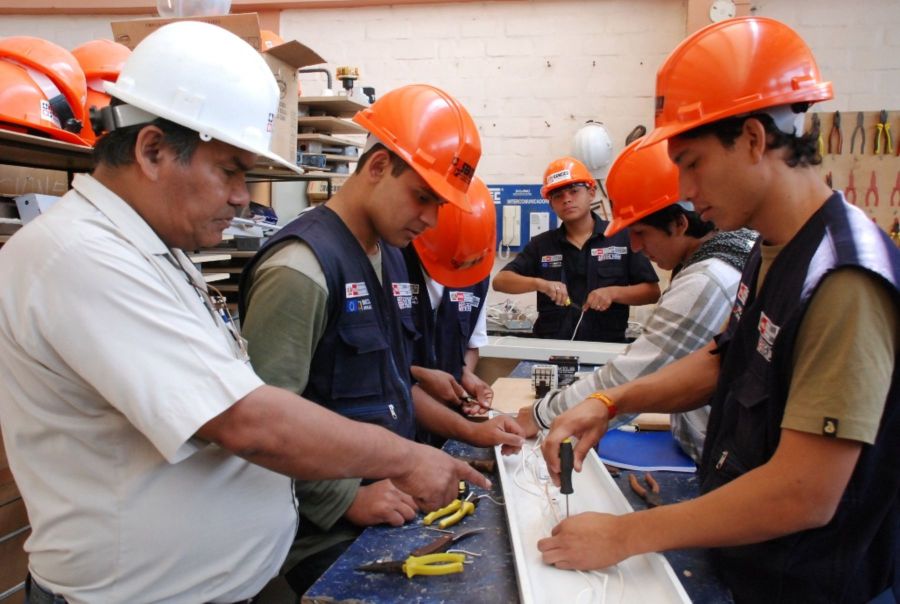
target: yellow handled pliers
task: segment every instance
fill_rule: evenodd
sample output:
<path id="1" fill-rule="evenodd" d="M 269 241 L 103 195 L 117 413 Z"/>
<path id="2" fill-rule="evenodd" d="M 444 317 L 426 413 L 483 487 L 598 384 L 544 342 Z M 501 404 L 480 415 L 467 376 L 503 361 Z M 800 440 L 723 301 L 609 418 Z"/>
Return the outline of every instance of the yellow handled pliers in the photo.
<path id="1" fill-rule="evenodd" d="M 475 512 L 474 493 L 470 492 L 465 499 L 456 499 L 445 507 L 430 513 L 424 517 L 423 522 L 426 525 L 430 525 L 435 522 L 438 518 L 443 518 L 439 523 L 439 529 L 445 529 L 458 523 L 466 516 Z"/>
<path id="2" fill-rule="evenodd" d="M 436 576 L 463 572 L 465 558 L 465 554 L 449 553 L 437 553 L 421 556 L 411 556 L 401 561 L 381 561 L 367 564 L 357 568 L 357 570 L 366 572 L 395 573 L 405 574 L 410 580 L 413 576 L 420 575 Z"/>

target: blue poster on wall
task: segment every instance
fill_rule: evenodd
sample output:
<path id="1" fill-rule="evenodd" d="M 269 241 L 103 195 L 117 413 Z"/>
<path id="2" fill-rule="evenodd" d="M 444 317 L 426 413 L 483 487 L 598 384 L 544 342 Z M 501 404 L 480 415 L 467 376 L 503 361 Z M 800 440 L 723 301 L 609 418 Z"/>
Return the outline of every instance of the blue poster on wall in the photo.
<path id="1" fill-rule="evenodd" d="M 487 185 L 493 196 L 497 216 L 497 233 L 498 249 L 501 255 L 521 250 L 530 239 L 540 233 L 557 227 L 557 218 L 550 208 L 549 202 L 541 197 L 541 184 L 505 184 L 501 185 Z"/>

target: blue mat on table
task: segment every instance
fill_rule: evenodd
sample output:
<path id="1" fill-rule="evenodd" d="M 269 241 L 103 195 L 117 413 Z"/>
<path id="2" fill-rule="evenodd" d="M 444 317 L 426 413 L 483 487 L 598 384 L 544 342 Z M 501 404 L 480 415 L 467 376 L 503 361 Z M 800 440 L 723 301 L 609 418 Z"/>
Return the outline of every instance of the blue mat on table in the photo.
<path id="1" fill-rule="evenodd" d="M 604 463 L 624 469 L 647 471 L 663 471 L 696 472 L 696 467 L 692 459 L 683 452 L 669 431 L 645 431 L 631 432 L 615 429 L 606 433 L 597 445 L 597 453 Z"/>

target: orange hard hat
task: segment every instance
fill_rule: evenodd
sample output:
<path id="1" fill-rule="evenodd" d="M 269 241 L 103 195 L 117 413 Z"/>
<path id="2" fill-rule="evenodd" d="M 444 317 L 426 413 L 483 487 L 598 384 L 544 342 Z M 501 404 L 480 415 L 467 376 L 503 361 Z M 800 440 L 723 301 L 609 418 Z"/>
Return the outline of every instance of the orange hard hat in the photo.
<path id="1" fill-rule="evenodd" d="M 67 50 L 49 41 L 29 36 L 14 36 L 0 39 L 0 60 L 15 63 L 22 66 L 34 82 L 42 91 L 50 105 L 53 119 L 59 121 L 59 128 L 72 132 L 79 132 L 85 119 L 85 107 L 87 87 L 83 71 L 74 56 Z"/>
<path id="2" fill-rule="evenodd" d="M 440 284 L 449 287 L 467 287 L 480 282 L 489 276 L 494 263 L 496 238 L 496 213 L 492 194 L 480 178 L 474 177 L 468 192 L 471 212 L 462 211 L 457 205 L 445 204 L 440 208 L 436 227 L 427 230 L 413 240 L 413 244 L 427 273 Z"/>
<path id="3" fill-rule="evenodd" d="M 481 142 L 477 127 L 467 110 L 454 98 L 445 92 L 431 85 L 415 84 L 401 87 L 385 94 L 369 107 L 358 112 L 353 119 L 403 160 L 419 174 L 439 197 L 468 212 L 470 207 L 466 196 L 481 154 Z"/>
<path id="4" fill-rule="evenodd" d="M 84 146 L 88 144 L 74 133 L 58 128 L 59 121 L 53 113 L 45 93 L 32 78 L 27 69 L 21 64 L 0 60 L 0 129 L 46 136 L 62 141 Z"/>
<path id="5" fill-rule="evenodd" d="M 123 45 L 106 39 L 97 39 L 83 44 L 72 50 L 72 54 L 77 59 L 85 74 L 87 81 L 86 117 L 80 136 L 93 146 L 97 138 L 90 123 L 89 114 L 91 107 L 102 108 L 109 105 L 111 98 L 105 91 L 103 87 L 103 81 L 115 82 L 125 62 L 131 53 L 130 49 Z"/>
<path id="6" fill-rule="evenodd" d="M 665 140 L 649 146 L 642 146 L 643 138 L 639 138 L 628 145 L 613 162 L 606 181 L 608 194 L 611 201 L 613 218 L 605 231 L 606 236 L 613 235 L 642 218 L 678 202 L 679 197 L 678 167 L 669 159 L 667 148 L 669 144 Z"/>
<path id="7" fill-rule="evenodd" d="M 813 54 L 802 38 L 785 24 L 769 18 L 755 17 L 739 17 L 712 24 L 694 33 L 679 44 L 671 53 L 658 71 L 656 89 L 656 127 L 645 139 L 644 146 L 672 137 L 705 124 L 769 107 L 799 103 L 811 103 L 832 99 L 832 83 L 823 81 Z"/>
<path id="8" fill-rule="evenodd" d="M 263 52 L 285 43 L 282 37 L 276 33 L 270 30 L 260 30 L 260 40 L 261 46 L 260 50 Z"/>
<path id="9" fill-rule="evenodd" d="M 584 183 L 594 187 L 595 180 L 592 174 L 583 163 L 573 157 L 565 156 L 551 162 L 545 170 L 541 192 L 542 198 L 549 199 L 549 195 L 553 190 L 578 183 Z"/>

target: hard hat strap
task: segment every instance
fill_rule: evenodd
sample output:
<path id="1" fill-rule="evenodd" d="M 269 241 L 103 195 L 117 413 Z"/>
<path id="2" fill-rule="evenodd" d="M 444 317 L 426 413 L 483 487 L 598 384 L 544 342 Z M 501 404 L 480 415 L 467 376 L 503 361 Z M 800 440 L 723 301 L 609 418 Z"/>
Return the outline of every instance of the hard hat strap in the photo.
<path id="1" fill-rule="evenodd" d="M 143 110 L 132 105 L 124 104 L 115 105 L 111 105 L 101 109 L 91 108 L 90 112 L 90 116 L 92 127 L 98 135 L 105 132 L 110 132 L 117 129 L 135 125 L 149 123 L 159 117 Z"/>

